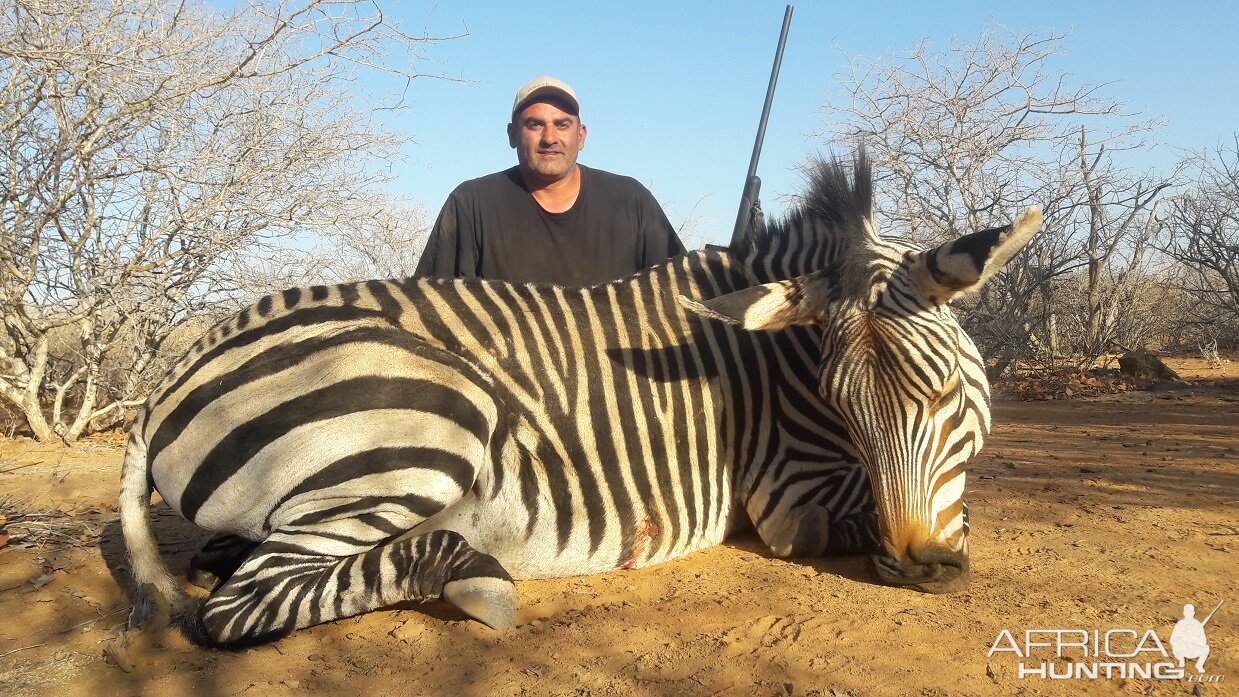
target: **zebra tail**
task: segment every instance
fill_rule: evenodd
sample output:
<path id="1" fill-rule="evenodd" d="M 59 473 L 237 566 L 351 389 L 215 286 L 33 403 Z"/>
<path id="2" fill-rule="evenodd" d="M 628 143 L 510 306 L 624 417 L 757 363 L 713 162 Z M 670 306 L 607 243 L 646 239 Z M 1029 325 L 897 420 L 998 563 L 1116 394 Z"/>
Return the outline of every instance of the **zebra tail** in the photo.
<path id="1" fill-rule="evenodd" d="M 163 559 L 150 524 L 150 506 L 152 491 L 152 481 L 148 473 L 147 446 L 142 433 L 145 418 L 143 414 L 136 421 L 130 433 L 122 468 L 119 501 L 120 517 L 124 541 L 136 587 L 136 594 L 128 625 L 130 629 L 144 628 L 155 618 L 157 626 L 175 622 L 181 624 L 196 614 L 197 601 L 189 597 L 179 585 Z"/>

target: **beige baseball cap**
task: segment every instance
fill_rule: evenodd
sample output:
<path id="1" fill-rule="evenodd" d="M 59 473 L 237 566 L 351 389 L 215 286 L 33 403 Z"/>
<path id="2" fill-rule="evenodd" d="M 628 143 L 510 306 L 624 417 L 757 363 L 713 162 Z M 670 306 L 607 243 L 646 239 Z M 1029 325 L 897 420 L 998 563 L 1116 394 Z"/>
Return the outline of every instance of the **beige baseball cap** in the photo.
<path id="1" fill-rule="evenodd" d="M 533 79 L 523 85 L 516 94 L 512 109 L 513 117 L 534 99 L 541 96 L 554 96 L 566 102 L 571 108 L 571 113 L 579 116 L 579 103 L 574 90 L 570 85 L 563 81 L 550 76 L 542 76 Z"/>

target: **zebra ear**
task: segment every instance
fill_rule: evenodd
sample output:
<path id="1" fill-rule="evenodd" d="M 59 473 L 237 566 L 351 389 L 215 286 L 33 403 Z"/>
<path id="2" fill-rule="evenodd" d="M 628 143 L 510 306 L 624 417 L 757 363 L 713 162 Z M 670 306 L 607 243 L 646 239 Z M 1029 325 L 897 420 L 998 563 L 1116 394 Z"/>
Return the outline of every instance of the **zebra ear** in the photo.
<path id="1" fill-rule="evenodd" d="M 941 305 L 962 294 L 976 290 L 995 273 L 1004 267 L 1025 245 L 1042 225 L 1042 213 L 1033 205 L 1011 225 L 985 230 L 967 235 L 933 249 L 914 254 L 910 268 L 910 276 L 913 284 L 925 298 L 934 303 Z"/>
<path id="2" fill-rule="evenodd" d="M 778 330 L 788 326 L 812 323 L 820 317 L 825 307 L 823 300 L 825 279 L 818 274 L 813 274 L 786 281 L 755 286 L 700 302 L 694 301 L 684 296 L 679 297 L 679 303 L 689 311 L 704 317 L 736 325 L 750 331 L 763 330 Z"/>

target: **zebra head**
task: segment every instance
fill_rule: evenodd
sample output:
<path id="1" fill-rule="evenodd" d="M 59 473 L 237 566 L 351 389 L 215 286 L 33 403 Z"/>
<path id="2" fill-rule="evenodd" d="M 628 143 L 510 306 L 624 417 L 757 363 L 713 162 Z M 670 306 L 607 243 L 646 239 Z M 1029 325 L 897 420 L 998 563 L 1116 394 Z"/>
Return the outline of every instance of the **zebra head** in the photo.
<path id="1" fill-rule="evenodd" d="M 876 504 L 881 548 L 873 557 L 878 578 L 885 583 L 938 593 L 963 589 L 969 582 L 966 511 L 963 501 L 966 462 L 978 451 L 989 428 L 989 388 L 981 355 L 946 306 L 952 298 L 977 289 L 1012 258 L 1041 226 L 1041 213 L 1033 206 L 1012 224 L 971 234 L 923 252 L 876 235 L 870 216 L 869 167 L 862 154 L 850 184 L 837 163 L 823 168 L 816 183 L 820 197 L 823 177 L 827 177 L 827 200 L 811 200 L 800 226 L 816 227 L 834 246 L 820 255 L 825 267 L 787 280 L 753 286 L 699 303 L 681 300 L 693 312 L 752 331 L 778 330 L 795 325 L 817 325 L 822 335 L 817 391 L 844 424 L 870 479 Z"/>

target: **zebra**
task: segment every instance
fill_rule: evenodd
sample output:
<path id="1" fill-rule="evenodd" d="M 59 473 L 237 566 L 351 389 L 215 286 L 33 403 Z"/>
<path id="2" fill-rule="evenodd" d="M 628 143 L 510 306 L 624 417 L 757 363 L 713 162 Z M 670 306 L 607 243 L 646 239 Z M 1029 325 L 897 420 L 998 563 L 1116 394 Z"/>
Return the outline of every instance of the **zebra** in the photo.
<path id="1" fill-rule="evenodd" d="M 561 577 L 651 566 L 715 544 L 750 525 L 777 558 L 870 553 L 880 582 L 932 593 L 958 591 L 969 583 L 966 509 L 963 503 L 965 468 L 991 427 L 983 359 L 946 307 L 952 298 L 976 288 L 1011 259 L 1041 226 L 1036 206 L 1009 225 L 977 232 L 927 251 L 878 235 L 872 221 L 872 167 L 862 151 L 851 162 L 820 160 L 803 205 L 735 245 L 691 252 L 628 278 L 581 289 L 458 279 L 384 280 L 296 288 L 265 297 L 207 332 L 152 393 L 131 428 L 121 474 L 121 524 L 137 588 L 130 628 L 171 616 L 207 645 L 232 646 L 270 640 L 306 627 L 407 601 L 444 598 L 487 626 L 504 630 L 518 623 L 514 579 Z M 161 558 L 149 523 L 152 489 L 185 518 L 217 535 L 190 568 L 195 579 L 212 590 L 204 602 L 190 599 Z"/>

